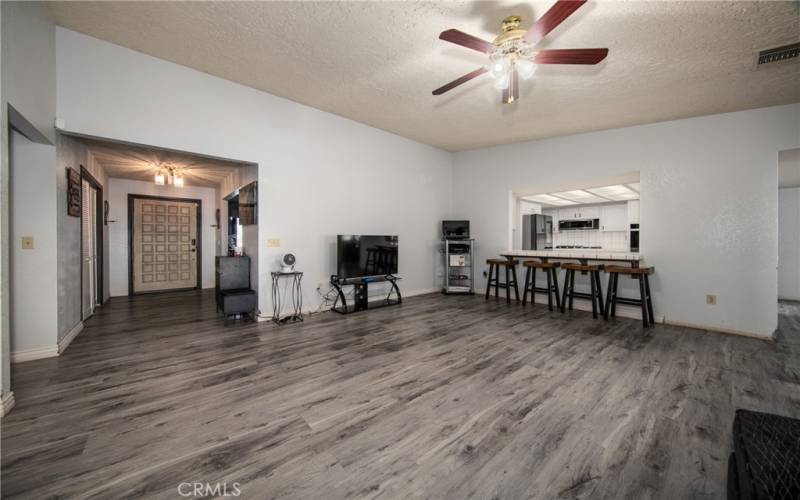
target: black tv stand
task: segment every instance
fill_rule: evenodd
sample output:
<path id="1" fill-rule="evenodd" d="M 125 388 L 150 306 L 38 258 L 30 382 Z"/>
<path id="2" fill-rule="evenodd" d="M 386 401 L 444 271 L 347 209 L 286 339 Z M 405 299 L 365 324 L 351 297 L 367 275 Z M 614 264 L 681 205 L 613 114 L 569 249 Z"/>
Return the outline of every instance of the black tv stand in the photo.
<path id="1" fill-rule="evenodd" d="M 332 308 L 333 311 L 343 314 L 347 314 L 363 310 L 402 304 L 402 297 L 397 282 L 400 278 L 393 275 L 387 275 L 344 279 L 332 274 L 330 282 L 333 287 L 337 290 L 337 297 Z M 391 288 L 385 299 L 371 302 L 369 300 L 368 288 L 370 283 L 380 283 L 383 282 L 391 282 Z M 345 286 L 354 286 L 354 291 L 353 304 L 348 305 L 343 288 Z M 393 292 L 396 297 L 392 298 Z M 341 305 L 337 305 L 341 300 Z"/>

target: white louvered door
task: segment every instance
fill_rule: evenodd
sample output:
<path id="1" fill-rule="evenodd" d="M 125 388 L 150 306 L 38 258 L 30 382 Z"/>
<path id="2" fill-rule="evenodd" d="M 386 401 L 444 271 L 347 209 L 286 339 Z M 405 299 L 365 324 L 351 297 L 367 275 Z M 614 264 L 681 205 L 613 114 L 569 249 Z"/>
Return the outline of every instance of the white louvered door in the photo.
<path id="1" fill-rule="evenodd" d="M 81 218 L 82 256 L 82 316 L 84 320 L 92 315 L 97 304 L 97 237 L 96 215 L 97 203 L 97 191 L 85 179 L 82 183 L 82 214 Z"/>

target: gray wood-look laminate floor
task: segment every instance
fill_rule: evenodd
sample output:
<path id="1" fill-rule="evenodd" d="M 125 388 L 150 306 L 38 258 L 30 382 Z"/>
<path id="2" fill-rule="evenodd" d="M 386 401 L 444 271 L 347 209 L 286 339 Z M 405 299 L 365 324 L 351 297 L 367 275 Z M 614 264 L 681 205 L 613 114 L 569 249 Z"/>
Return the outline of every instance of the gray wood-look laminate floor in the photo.
<path id="1" fill-rule="evenodd" d="M 215 314 L 212 293 L 191 292 L 112 300 L 96 314 L 62 357 L 13 365 L 13 384 L 18 406 L 2 421 L 2 496 L 37 498 L 177 498 L 180 482 L 239 483 L 242 498 L 499 498 L 723 498 L 734 408 L 744 407 L 800 417 L 800 303 L 781 303 L 780 334 L 775 343 L 659 325 L 645 333 L 636 320 L 594 321 L 588 312 L 550 313 L 545 306 L 525 307 L 476 297 L 429 295 L 410 298 L 401 306 L 345 316 L 325 312 L 302 323 L 278 328 L 268 322 L 225 327 Z"/>

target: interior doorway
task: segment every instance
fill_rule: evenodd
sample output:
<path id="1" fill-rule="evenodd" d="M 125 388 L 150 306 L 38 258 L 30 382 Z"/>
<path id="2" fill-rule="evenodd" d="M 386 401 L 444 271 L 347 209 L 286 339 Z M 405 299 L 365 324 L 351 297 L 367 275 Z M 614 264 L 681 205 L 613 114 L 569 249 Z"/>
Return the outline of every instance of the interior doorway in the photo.
<path id="1" fill-rule="evenodd" d="M 84 320 L 92 316 L 96 308 L 102 305 L 104 293 L 103 286 L 103 212 L 104 202 L 102 186 L 88 171 L 82 164 L 80 168 L 82 193 L 81 200 L 81 260 L 81 301 L 82 319 Z"/>
<path id="2" fill-rule="evenodd" d="M 202 283 L 201 246 L 202 201 L 197 199 L 172 198 L 133 194 L 128 196 L 129 270 L 129 295 L 158 292 L 199 289 Z"/>

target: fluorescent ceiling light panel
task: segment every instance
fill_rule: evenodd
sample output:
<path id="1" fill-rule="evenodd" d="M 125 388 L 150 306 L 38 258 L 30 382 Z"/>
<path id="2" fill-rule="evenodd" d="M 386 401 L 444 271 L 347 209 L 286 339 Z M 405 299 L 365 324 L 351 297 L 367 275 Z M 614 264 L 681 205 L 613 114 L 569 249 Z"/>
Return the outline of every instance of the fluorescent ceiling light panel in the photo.
<path id="1" fill-rule="evenodd" d="M 592 203 L 600 203 L 607 202 L 608 200 L 583 190 L 574 190 L 563 192 L 553 193 L 554 196 L 583 204 Z"/>
<path id="2" fill-rule="evenodd" d="M 576 203 L 566 200 L 547 194 L 541 194 L 537 195 L 526 196 L 522 199 L 538 203 L 561 206 L 566 205 L 571 205 Z"/>
<path id="3" fill-rule="evenodd" d="M 625 200 L 638 199 L 640 195 L 626 185 L 612 185 L 602 187 L 587 189 L 589 192 L 607 199 L 615 201 L 621 201 Z"/>

